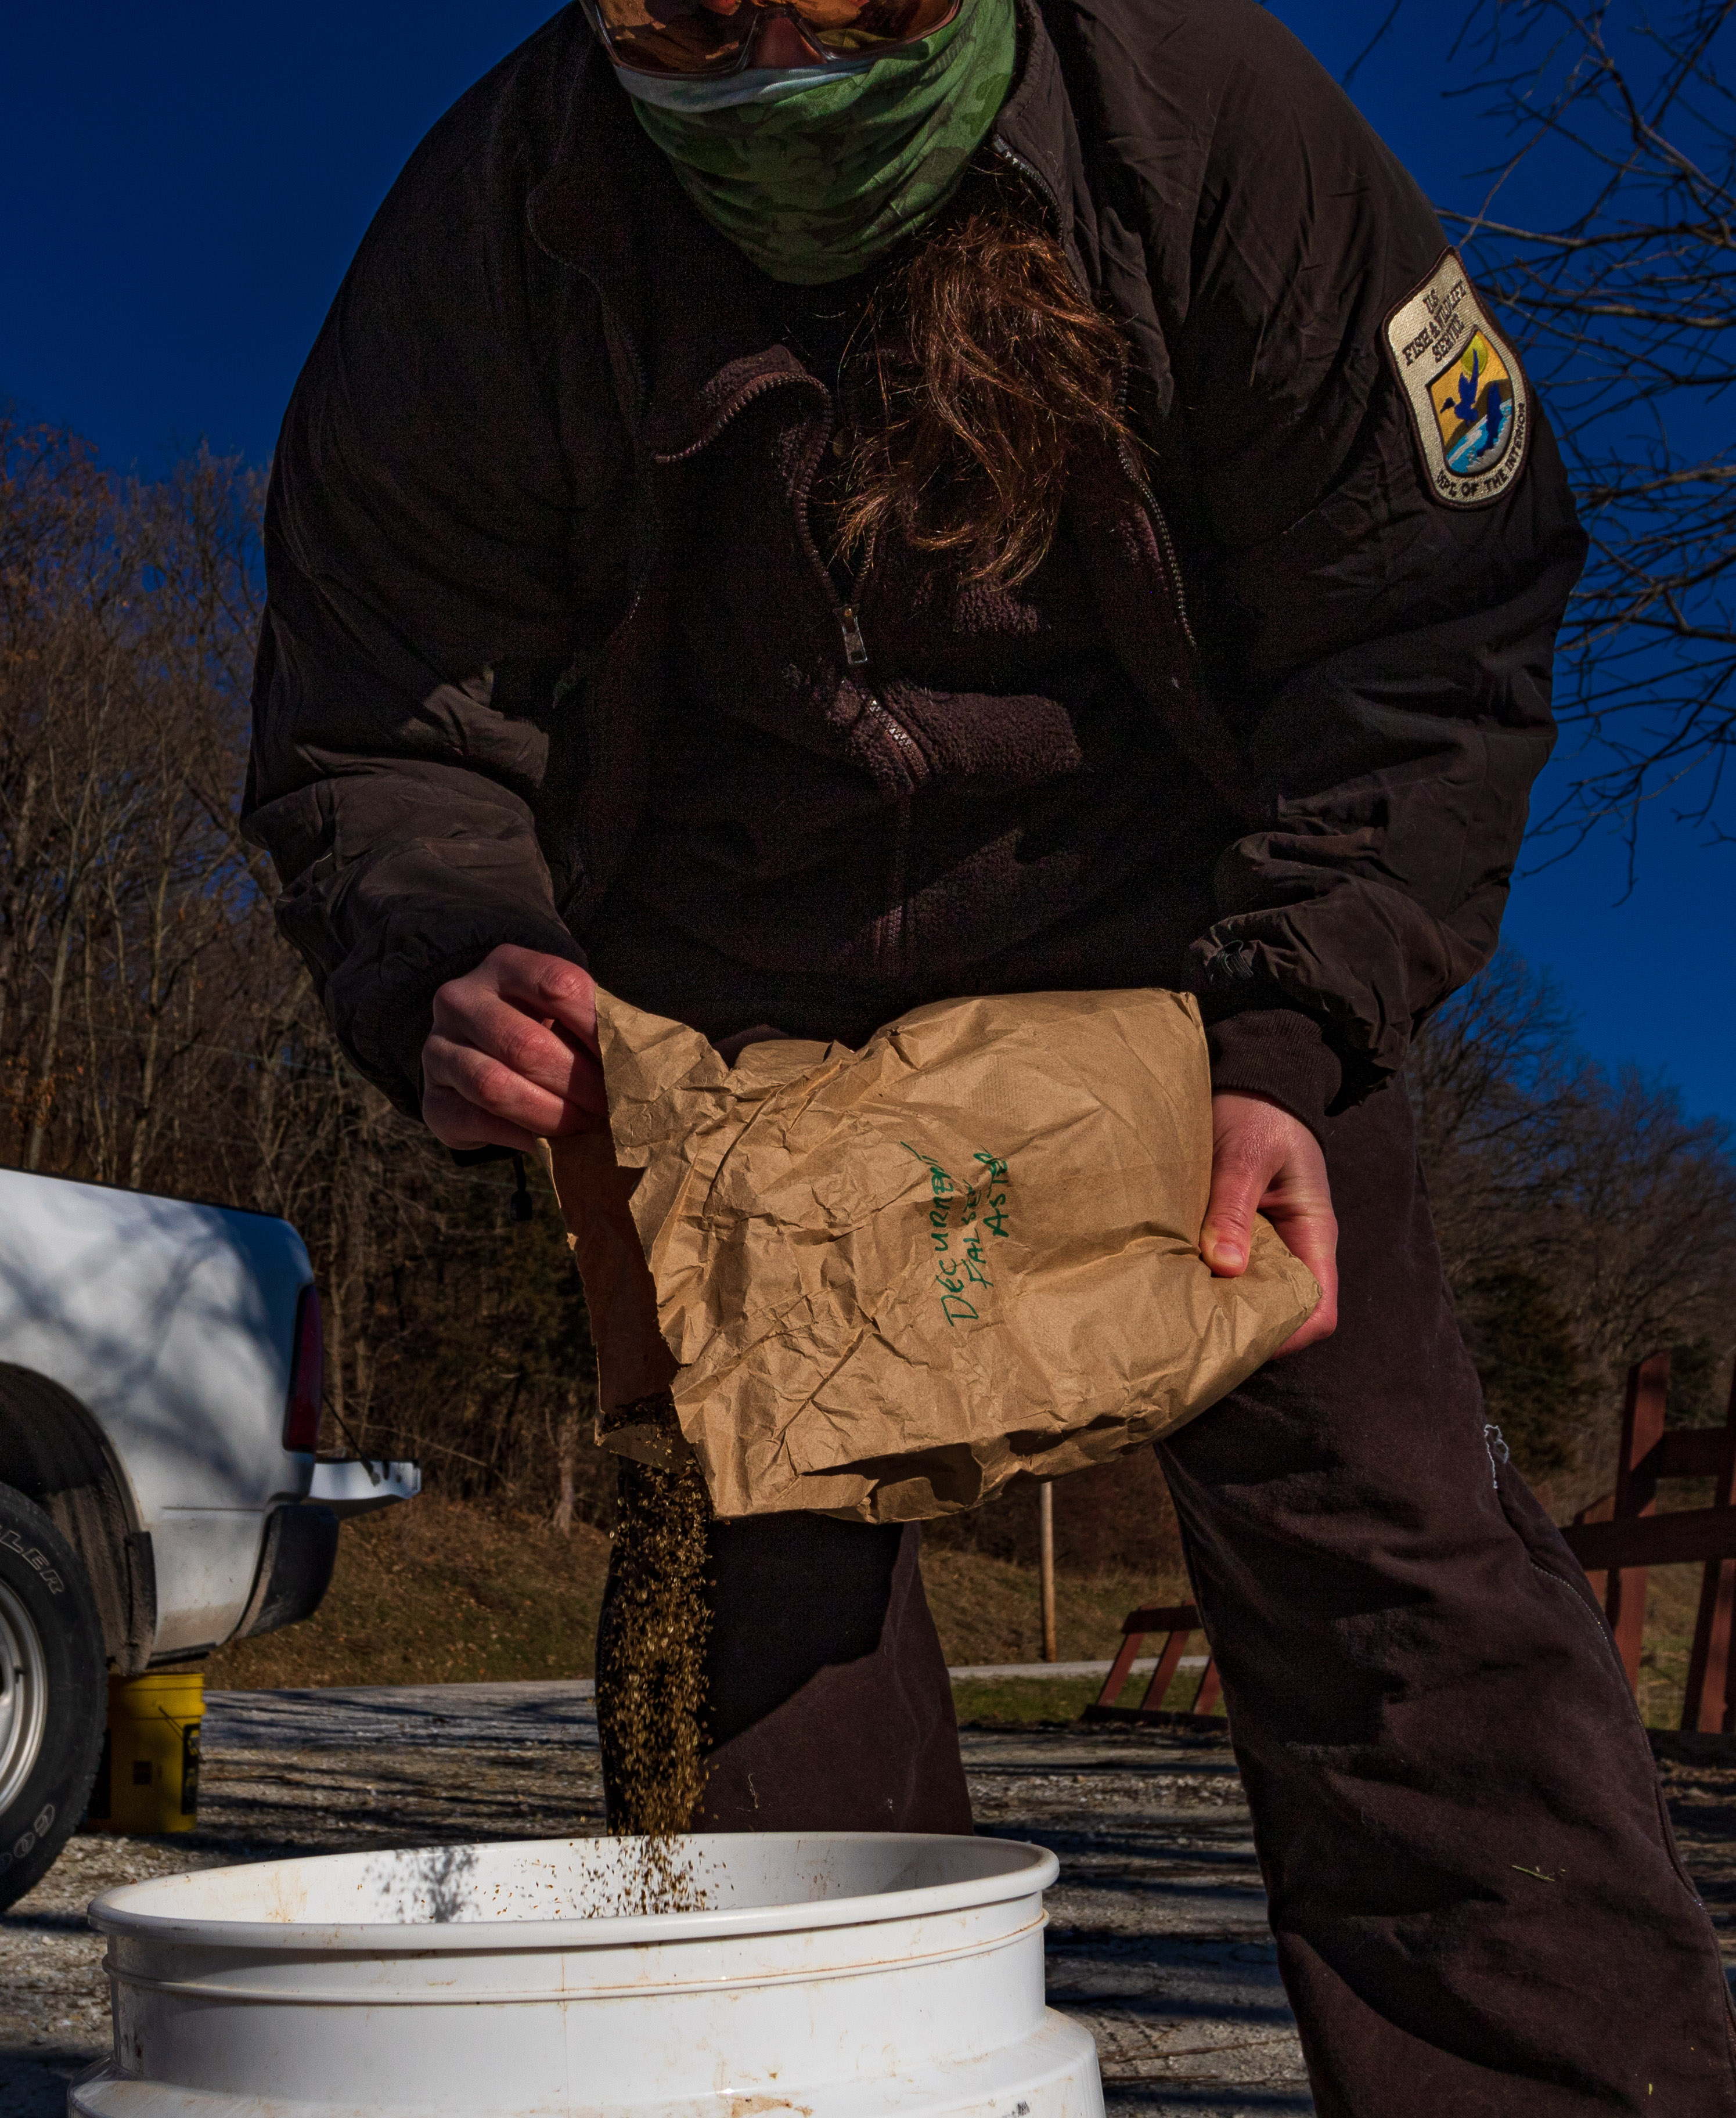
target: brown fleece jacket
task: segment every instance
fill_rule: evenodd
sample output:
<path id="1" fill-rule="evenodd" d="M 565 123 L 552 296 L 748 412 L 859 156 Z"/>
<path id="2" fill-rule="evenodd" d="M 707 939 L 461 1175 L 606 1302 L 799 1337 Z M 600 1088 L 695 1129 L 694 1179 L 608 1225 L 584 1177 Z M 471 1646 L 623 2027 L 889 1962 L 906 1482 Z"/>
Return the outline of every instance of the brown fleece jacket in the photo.
<path id="1" fill-rule="evenodd" d="M 961 992 L 1180 982 L 1199 993 L 1212 1028 L 1216 1084 L 1270 1094 L 1312 1122 L 1391 1075 L 1417 1021 L 1488 958 L 1535 776 L 1548 754 L 1553 634 L 1584 550 L 1557 452 L 1533 403 L 1524 472 L 1474 506 L 1442 502 L 1384 326 L 1437 269 L 1445 242 L 1417 190 L 1293 38 L 1248 0 L 1027 0 L 1021 74 L 985 150 L 1051 221 L 1079 278 L 1123 320 L 1130 347 L 1130 407 L 1151 479 L 1105 454 L 1076 465 L 1062 536 L 1038 579 L 992 606 L 896 549 L 860 585 L 861 663 L 811 536 L 806 487 L 833 419 L 829 383 L 790 343 L 788 301 L 695 212 L 633 118 L 577 7 L 566 9 L 460 102 L 418 150 L 364 241 L 291 402 L 274 474 L 247 825 L 283 878 L 280 914 L 362 1069 L 412 1109 L 434 989 L 506 940 L 582 959 L 625 996 L 722 1035 L 751 1021 L 851 1038 L 916 1000 Z"/>

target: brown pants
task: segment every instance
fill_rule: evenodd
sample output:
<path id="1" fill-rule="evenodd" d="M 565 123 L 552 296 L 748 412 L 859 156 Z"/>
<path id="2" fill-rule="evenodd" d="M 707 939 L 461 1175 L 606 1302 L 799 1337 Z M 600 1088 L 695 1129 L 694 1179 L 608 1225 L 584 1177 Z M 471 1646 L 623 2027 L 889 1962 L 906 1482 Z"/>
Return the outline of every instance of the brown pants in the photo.
<path id="1" fill-rule="evenodd" d="M 1480 1391 L 1456 1328 L 1417 1168 L 1407 1103 L 1390 1091 L 1331 1125 L 1326 1152 L 1340 1227 L 1341 1320 L 1335 1338 L 1266 1369 L 1160 1450 L 1182 1523 L 1195 1592 L 1217 1657 L 1269 1894 L 1271 1918 L 1322 2118 L 1589 2118 L 1591 2112 L 1736 2118 L 1736 2042 L 1715 1937 L 1679 1863 L 1640 1721 L 1583 1574 L 1484 1429 Z M 947 1675 L 920 1586 L 913 1534 L 789 1516 L 718 1529 L 711 1669 L 715 1750 L 707 1820 L 712 1828 L 970 1829 Z"/>

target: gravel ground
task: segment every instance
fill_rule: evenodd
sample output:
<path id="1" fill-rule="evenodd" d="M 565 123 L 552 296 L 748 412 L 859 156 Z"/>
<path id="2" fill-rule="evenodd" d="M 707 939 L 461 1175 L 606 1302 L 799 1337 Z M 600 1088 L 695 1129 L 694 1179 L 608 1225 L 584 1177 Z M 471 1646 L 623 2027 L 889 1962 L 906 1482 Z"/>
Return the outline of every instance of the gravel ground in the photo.
<path id="1" fill-rule="evenodd" d="M 353 1691 L 212 1694 L 208 1705 L 198 1830 L 158 1839 L 79 1835 L 41 1885 L 0 1919 L 0 2118 L 60 2118 L 67 2077 L 109 2048 L 106 1986 L 83 1908 L 102 1889 L 164 1873 L 319 1851 L 596 1833 L 603 1824 L 595 1722 L 589 1686 L 529 1684 Z M 979 1828 L 1053 1847 L 1062 1873 L 1049 1898 L 1050 1998 L 1095 2033 L 1113 2118 L 1160 2111 L 1176 2118 L 1258 2118 L 1312 2111 L 1292 2021 L 1279 1981 L 1242 1788 L 1227 1747 L 1219 1738 L 1128 1730 L 972 1731 L 963 1740 Z M 1660 1739 L 1664 1780 L 1687 1862 L 1736 1959 L 1736 1748 L 1729 1739 Z"/>

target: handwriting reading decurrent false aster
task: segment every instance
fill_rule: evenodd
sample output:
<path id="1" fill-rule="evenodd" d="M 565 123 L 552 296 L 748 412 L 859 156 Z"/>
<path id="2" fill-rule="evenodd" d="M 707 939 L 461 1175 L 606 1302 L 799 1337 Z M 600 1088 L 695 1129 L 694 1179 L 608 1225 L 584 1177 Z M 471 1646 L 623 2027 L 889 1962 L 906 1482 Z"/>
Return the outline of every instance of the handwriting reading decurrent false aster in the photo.
<path id="1" fill-rule="evenodd" d="M 951 1326 L 979 1318 L 973 1289 L 991 1289 L 995 1283 L 986 1271 L 985 1236 L 1005 1239 L 1011 1232 L 1007 1220 L 1009 1172 L 1007 1161 L 983 1151 L 973 1155 L 974 1182 L 960 1185 L 936 1160 L 905 1142 L 901 1143 L 928 1171 L 930 1191 L 924 1209 L 942 1313 Z"/>

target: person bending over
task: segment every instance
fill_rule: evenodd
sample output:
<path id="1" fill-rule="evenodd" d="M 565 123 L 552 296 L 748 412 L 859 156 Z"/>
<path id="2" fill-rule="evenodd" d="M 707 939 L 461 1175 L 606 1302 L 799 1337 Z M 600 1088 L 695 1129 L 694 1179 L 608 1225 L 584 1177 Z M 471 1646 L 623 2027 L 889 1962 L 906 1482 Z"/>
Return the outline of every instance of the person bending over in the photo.
<path id="1" fill-rule="evenodd" d="M 280 917 L 355 1064 L 451 1148 L 512 1147 L 604 1123 L 591 981 L 724 1043 L 755 1025 L 854 1044 L 911 1006 L 959 995 L 1161 985 L 1196 993 L 1209 1029 L 1215 1149 L 1204 1256 L 1234 1275 L 1262 1210 L 1325 1290 L 1285 1353 L 1160 1450 L 1228 1703 L 1285 1981 L 1322 2114 L 1736 2113 L 1729 2008 L 1713 1935 L 1674 1853 L 1644 1733 L 1581 1573 L 1496 1445 L 1442 1282 L 1399 1072 L 1415 1027 L 1492 954 L 1533 779 L 1549 754 L 1552 640 L 1585 549 L 1555 446 L 1518 363 L 1414 184 L 1291 36 L 1252 0 L 604 0 L 567 7 L 466 95 L 419 147 L 368 232 L 293 396 L 272 479 L 248 828 L 277 865 Z M 793 1515 L 715 1527 L 706 1824 L 715 1829 L 970 1829 L 948 1685 L 910 1533 Z"/>

